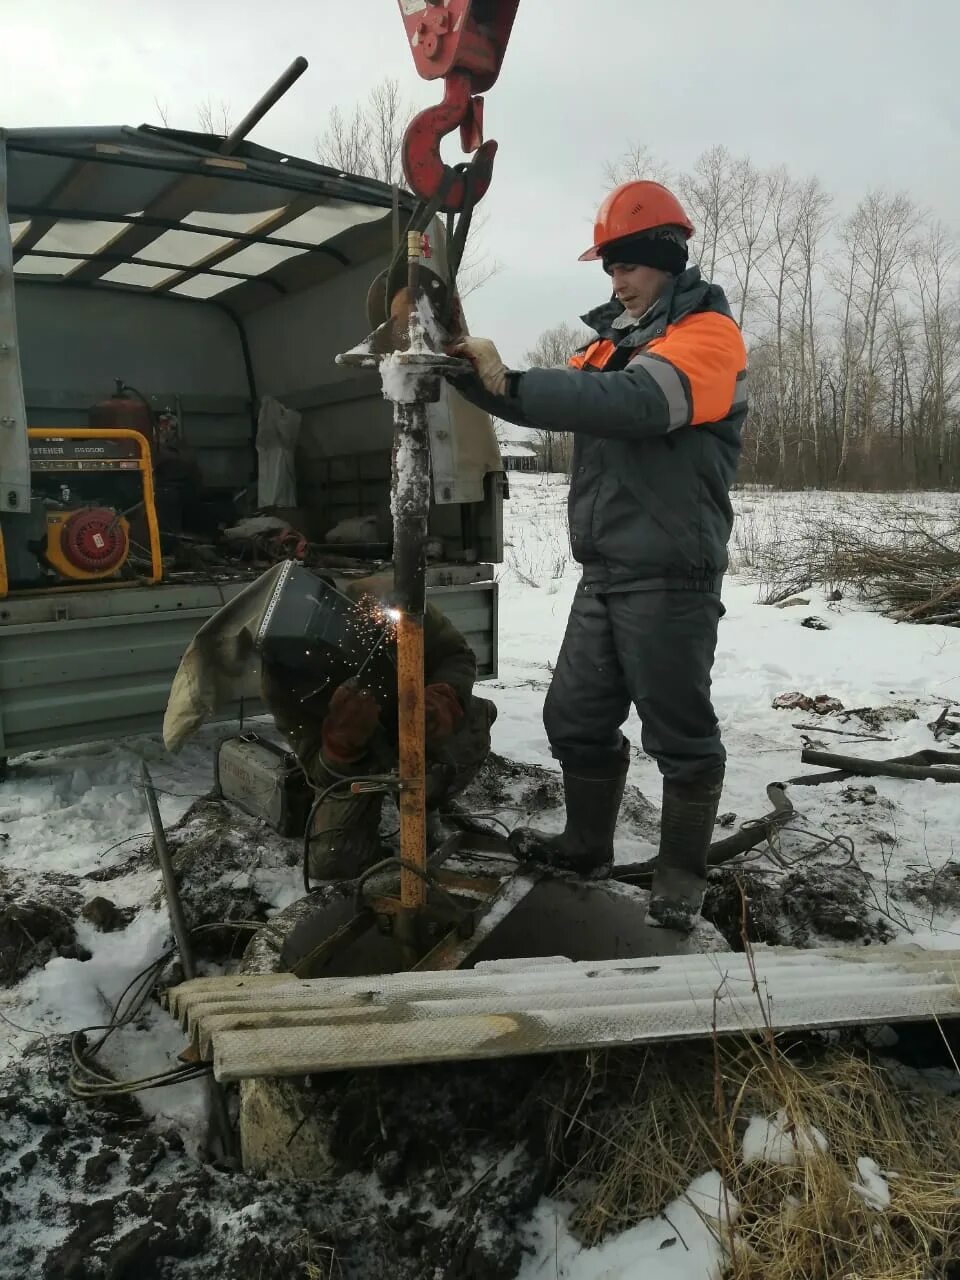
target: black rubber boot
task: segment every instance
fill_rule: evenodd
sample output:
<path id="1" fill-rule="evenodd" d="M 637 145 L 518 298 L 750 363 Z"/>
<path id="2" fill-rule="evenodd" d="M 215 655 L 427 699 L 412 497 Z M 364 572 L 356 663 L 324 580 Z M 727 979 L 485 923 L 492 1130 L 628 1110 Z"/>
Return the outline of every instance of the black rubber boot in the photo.
<path id="1" fill-rule="evenodd" d="M 614 856 L 614 837 L 628 769 L 628 748 L 624 747 L 623 759 L 595 768 L 563 768 L 563 778 L 566 808 L 566 826 L 563 834 L 551 835 L 528 828 L 519 828 L 512 832 L 509 841 L 512 850 L 521 861 L 529 861 L 593 878 L 609 876 Z"/>
<path id="2" fill-rule="evenodd" d="M 686 783 L 664 781 L 661 822 L 660 843 L 648 911 L 648 922 L 686 934 L 693 929 L 698 919 L 707 883 L 707 857 L 713 834 L 723 786 L 724 770 L 722 766 Z"/>

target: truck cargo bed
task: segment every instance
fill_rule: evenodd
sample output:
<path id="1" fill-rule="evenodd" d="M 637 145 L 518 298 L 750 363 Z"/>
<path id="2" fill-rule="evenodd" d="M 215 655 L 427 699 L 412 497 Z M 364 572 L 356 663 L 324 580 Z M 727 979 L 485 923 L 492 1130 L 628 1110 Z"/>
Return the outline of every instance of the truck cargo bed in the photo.
<path id="1" fill-rule="evenodd" d="M 133 734 L 159 732 L 173 675 L 190 640 L 207 618 L 242 589 L 247 578 L 227 582 L 75 591 L 9 598 L 0 603 L 0 757 L 10 757 L 26 751 Z M 437 565 L 428 570 L 428 595 L 464 635 L 476 653 L 480 675 L 488 678 L 496 672 L 497 591 L 490 566 Z M 226 714 L 226 720 L 263 711 L 253 698 Z"/>

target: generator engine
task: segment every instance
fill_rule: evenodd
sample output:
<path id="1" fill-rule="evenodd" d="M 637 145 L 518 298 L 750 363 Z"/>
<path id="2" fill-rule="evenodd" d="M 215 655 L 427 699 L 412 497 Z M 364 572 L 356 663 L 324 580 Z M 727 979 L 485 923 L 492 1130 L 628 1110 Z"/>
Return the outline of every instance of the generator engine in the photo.
<path id="1" fill-rule="evenodd" d="M 31 510 L 29 515 L 0 514 L 0 593 L 102 584 L 139 585 L 161 581 L 162 564 L 154 495 L 150 446 L 144 434 L 133 429 L 99 428 L 66 429 L 30 428 L 28 434 L 31 464 Z"/>

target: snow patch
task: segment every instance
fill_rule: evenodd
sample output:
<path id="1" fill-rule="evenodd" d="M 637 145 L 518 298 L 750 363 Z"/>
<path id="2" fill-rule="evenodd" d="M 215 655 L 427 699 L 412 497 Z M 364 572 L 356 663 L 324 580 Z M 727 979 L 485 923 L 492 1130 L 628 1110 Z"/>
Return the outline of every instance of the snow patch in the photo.
<path id="1" fill-rule="evenodd" d="M 756 1163 L 766 1163 L 785 1166 L 795 1165 L 816 1154 L 826 1152 L 829 1147 L 828 1141 L 822 1132 L 814 1126 L 797 1126 L 790 1121 L 785 1111 L 781 1110 L 771 1119 L 755 1116 L 750 1121 L 742 1141 L 742 1155 L 745 1164 Z"/>
<path id="2" fill-rule="evenodd" d="M 570 1207 L 548 1199 L 543 1200 L 528 1223 L 525 1235 L 532 1252 L 522 1267 L 516 1280 L 635 1280 L 642 1275 L 643 1280 L 721 1280 L 725 1254 L 719 1238 L 737 1219 L 740 1207 L 716 1171 L 710 1171 L 695 1179 L 684 1194 L 667 1206 L 662 1215 L 647 1220 L 591 1249 L 583 1247 L 569 1229 Z"/>
<path id="3" fill-rule="evenodd" d="M 874 1159 L 868 1157 L 860 1157 L 857 1161 L 857 1169 L 860 1181 L 851 1183 L 852 1190 L 863 1200 L 867 1207 L 879 1211 L 889 1209 L 891 1202 L 891 1194 L 887 1179 L 895 1175 L 882 1172 Z"/>

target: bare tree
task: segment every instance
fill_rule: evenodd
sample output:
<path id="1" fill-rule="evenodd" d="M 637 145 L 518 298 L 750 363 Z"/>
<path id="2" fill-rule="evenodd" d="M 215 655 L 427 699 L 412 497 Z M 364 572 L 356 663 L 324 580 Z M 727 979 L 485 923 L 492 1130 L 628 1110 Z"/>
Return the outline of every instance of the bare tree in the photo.
<path id="1" fill-rule="evenodd" d="M 778 477 L 784 483 L 787 471 L 787 412 L 786 395 L 787 373 L 787 329 L 792 288 L 800 263 L 797 251 L 800 231 L 799 218 L 798 186 L 782 166 L 767 175 L 765 183 L 771 230 L 768 260 L 758 264 L 758 272 L 767 284 L 776 357 Z"/>
<path id="2" fill-rule="evenodd" d="M 695 241 L 705 273 L 711 280 L 715 277 L 718 265 L 727 257 L 730 228 L 736 205 L 736 191 L 731 172 L 733 161 L 725 147 L 717 145 L 701 154 L 695 162 L 693 172 L 681 176 L 679 186 L 682 197 L 697 230 Z"/>
<path id="3" fill-rule="evenodd" d="M 197 111 L 198 122 L 203 132 L 224 136 L 228 135 L 232 126 L 232 114 L 230 104 L 223 100 L 215 103 L 210 97 L 198 104 Z"/>
<path id="4" fill-rule="evenodd" d="M 926 228 L 923 236 L 910 247 L 910 259 L 920 314 L 923 349 L 925 354 L 924 403 L 935 443 L 935 484 L 942 485 L 945 479 L 949 406 L 960 382 L 958 359 L 960 355 L 960 323 L 957 272 L 960 250 L 941 223 L 936 222 Z"/>
<path id="5" fill-rule="evenodd" d="M 821 430 L 821 408 L 819 390 L 817 310 L 817 274 L 822 243 L 828 229 L 831 198 L 823 189 L 818 179 L 814 177 L 801 184 L 797 193 L 798 248 L 802 265 L 800 320 L 799 328 L 801 377 L 804 388 L 801 413 L 808 417 L 812 436 L 815 475 L 818 484 L 824 481 Z"/>
<path id="6" fill-rule="evenodd" d="M 478 290 L 500 271 L 501 263 L 489 254 L 483 245 L 482 237 L 486 226 L 486 217 L 482 214 L 475 215 L 457 276 L 457 291 L 461 299 L 465 299 Z"/>
<path id="7" fill-rule="evenodd" d="M 884 303 L 895 291 L 908 254 L 908 238 L 916 222 L 916 210 L 912 202 L 903 194 L 886 197 L 878 193 L 871 193 L 861 205 L 864 253 L 869 283 L 861 292 L 860 310 L 866 334 L 865 391 L 863 417 L 865 452 L 869 456 L 874 436 L 873 408 L 876 385 L 879 323 Z"/>
<path id="8" fill-rule="evenodd" d="M 668 187 L 672 180 L 672 174 L 668 165 L 653 154 L 646 143 L 634 142 L 615 160 L 604 165 L 604 177 L 606 186 L 609 190 L 628 181 L 641 180 L 656 181 Z"/>
<path id="9" fill-rule="evenodd" d="M 595 334 L 583 327 L 577 328 L 567 322 L 562 322 L 542 332 L 532 349 L 525 354 L 524 359 L 527 366 L 537 368 L 553 368 L 565 366 L 575 352 L 595 338 Z M 536 431 L 536 437 L 539 451 L 543 460 L 544 469 L 551 472 L 569 469 L 572 453 L 572 441 L 568 434 L 547 431 Z"/>
<path id="10" fill-rule="evenodd" d="M 388 77 L 372 89 L 366 100 L 356 105 L 351 113 L 346 117 L 336 105 L 331 109 L 324 132 L 316 141 L 316 150 L 320 162 L 349 174 L 370 177 L 392 185 L 398 185 L 403 181 L 400 159 L 400 152 L 404 131 L 414 111 L 413 104 L 402 95 L 398 80 Z"/>
<path id="11" fill-rule="evenodd" d="M 871 191 L 861 201 L 843 229 L 843 242 L 848 258 L 845 272 L 843 342 L 846 370 L 846 388 L 843 411 L 842 443 L 837 479 L 845 479 L 847 475 L 855 395 L 860 391 L 862 433 L 865 459 L 869 459 L 873 436 L 873 413 L 876 385 L 879 326 L 882 312 L 898 285 L 908 254 L 909 237 L 916 221 L 916 208 L 906 195 Z"/>
<path id="12" fill-rule="evenodd" d="M 733 162 L 730 175 L 734 192 L 733 208 L 730 217 L 729 240 L 732 269 L 736 277 L 739 299 L 737 313 L 738 324 L 743 328 L 746 313 L 757 267 L 770 247 L 771 242 L 768 227 L 771 198 L 771 190 L 762 173 L 746 157 Z"/>
<path id="13" fill-rule="evenodd" d="M 887 359 L 891 370 L 890 401 L 890 419 L 891 435 L 898 435 L 901 473 L 906 480 L 907 464 L 906 450 L 908 429 L 911 448 L 911 460 L 914 479 L 921 473 L 922 467 L 917 411 L 914 393 L 913 371 L 916 364 L 918 326 L 916 317 L 906 311 L 894 291 L 889 298 L 887 311 L 888 323 L 885 337 Z"/>

